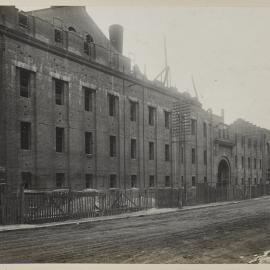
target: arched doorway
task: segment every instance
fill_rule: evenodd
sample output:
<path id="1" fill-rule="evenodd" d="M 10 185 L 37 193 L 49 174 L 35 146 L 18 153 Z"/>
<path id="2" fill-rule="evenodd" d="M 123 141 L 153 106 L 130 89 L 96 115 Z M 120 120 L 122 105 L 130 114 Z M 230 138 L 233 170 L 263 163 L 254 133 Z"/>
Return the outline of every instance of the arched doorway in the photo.
<path id="1" fill-rule="evenodd" d="M 224 159 L 222 159 L 219 164 L 218 167 L 218 173 L 217 186 L 221 187 L 225 187 L 229 186 L 230 180 L 230 167 L 228 161 Z"/>

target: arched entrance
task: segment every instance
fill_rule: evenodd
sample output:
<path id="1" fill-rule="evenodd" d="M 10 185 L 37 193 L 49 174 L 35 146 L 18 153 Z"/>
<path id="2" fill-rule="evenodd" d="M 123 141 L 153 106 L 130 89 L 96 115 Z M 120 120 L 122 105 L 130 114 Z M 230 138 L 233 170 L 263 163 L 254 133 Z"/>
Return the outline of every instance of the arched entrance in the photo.
<path id="1" fill-rule="evenodd" d="M 219 164 L 218 167 L 218 173 L 217 186 L 221 187 L 225 187 L 229 186 L 230 180 L 230 168 L 229 163 L 226 159 L 222 159 Z"/>

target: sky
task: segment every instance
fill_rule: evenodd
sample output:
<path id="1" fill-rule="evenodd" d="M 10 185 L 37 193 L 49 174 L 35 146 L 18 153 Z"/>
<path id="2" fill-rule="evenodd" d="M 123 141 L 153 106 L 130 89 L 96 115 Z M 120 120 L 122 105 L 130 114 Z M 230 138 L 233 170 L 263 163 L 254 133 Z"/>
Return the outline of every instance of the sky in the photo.
<path id="1" fill-rule="evenodd" d="M 215 114 L 221 114 L 221 109 L 225 109 L 225 121 L 228 125 L 238 118 L 242 118 L 259 126 L 270 129 L 270 108 L 269 104 L 270 98 L 270 7 L 247 7 L 241 6 L 237 7 L 197 6 L 164 5 L 160 6 L 143 5 L 123 6 L 125 5 L 112 6 L 108 4 L 104 6 L 87 5 L 87 11 L 104 33 L 108 37 L 108 27 L 112 24 L 121 24 L 124 28 L 124 54 L 132 59 L 133 63 L 137 64 L 143 73 L 145 65 L 147 77 L 152 80 L 164 67 L 164 38 L 166 38 L 168 63 L 171 71 L 172 85 L 177 87 L 180 92 L 187 91 L 193 96 L 195 95 L 191 77 L 193 76 L 199 99 L 205 109 L 211 108 Z M 32 6 L 14 2 L 19 9 L 30 10 Z M 48 4 L 40 7 L 48 7 Z"/>

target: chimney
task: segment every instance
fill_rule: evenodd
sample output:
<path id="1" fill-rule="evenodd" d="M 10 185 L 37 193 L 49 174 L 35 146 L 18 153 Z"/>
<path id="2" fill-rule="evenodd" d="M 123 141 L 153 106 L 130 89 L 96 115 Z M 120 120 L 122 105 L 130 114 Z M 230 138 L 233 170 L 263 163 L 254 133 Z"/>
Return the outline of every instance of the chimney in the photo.
<path id="1" fill-rule="evenodd" d="M 110 41 L 112 45 L 118 52 L 122 54 L 123 50 L 123 27 L 120 25 L 116 24 L 109 26 L 109 35 Z"/>

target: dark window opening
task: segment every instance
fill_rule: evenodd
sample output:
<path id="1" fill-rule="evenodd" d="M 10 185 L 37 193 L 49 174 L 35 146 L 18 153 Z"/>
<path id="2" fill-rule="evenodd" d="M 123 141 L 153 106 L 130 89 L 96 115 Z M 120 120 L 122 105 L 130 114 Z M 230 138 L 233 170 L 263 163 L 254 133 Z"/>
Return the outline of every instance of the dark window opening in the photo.
<path id="1" fill-rule="evenodd" d="M 64 150 L 64 128 L 56 127 L 56 152 L 63 152 Z"/>
<path id="2" fill-rule="evenodd" d="M 137 186 L 137 175 L 131 175 L 131 188 L 136 188 Z"/>
<path id="3" fill-rule="evenodd" d="M 196 186 L 196 180 L 195 176 L 192 176 L 192 185 L 193 187 Z"/>
<path id="4" fill-rule="evenodd" d="M 92 113 L 93 109 L 93 101 L 94 91 L 88 88 L 84 88 L 84 95 L 85 111 L 91 111 Z"/>
<path id="5" fill-rule="evenodd" d="M 136 113 L 137 115 L 136 108 L 136 104 L 137 106 L 136 102 L 130 101 L 130 121 L 136 121 Z"/>
<path id="6" fill-rule="evenodd" d="M 192 160 L 192 164 L 195 164 L 195 148 L 192 148 L 192 154 L 191 158 Z"/>
<path id="7" fill-rule="evenodd" d="M 136 139 L 131 139 L 131 159 L 136 159 L 136 151 L 137 153 L 136 149 L 137 151 L 136 146 Z"/>
<path id="8" fill-rule="evenodd" d="M 245 143 L 245 137 L 243 136 L 242 135 L 241 142 L 242 147 L 244 147 Z"/>
<path id="9" fill-rule="evenodd" d="M 184 187 L 184 178 L 185 177 L 181 176 L 181 186 Z"/>
<path id="10" fill-rule="evenodd" d="M 170 187 L 171 185 L 170 176 L 165 176 L 165 187 Z"/>
<path id="11" fill-rule="evenodd" d="M 204 150 L 204 165 L 207 165 L 207 150 Z"/>
<path id="12" fill-rule="evenodd" d="M 149 116 L 149 120 L 148 118 L 149 125 L 153 126 L 155 122 L 155 108 L 152 107 L 148 107 Z"/>
<path id="13" fill-rule="evenodd" d="M 248 169 L 252 168 L 251 167 L 251 160 L 252 159 L 248 158 Z"/>
<path id="14" fill-rule="evenodd" d="M 56 79 L 54 79 L 55 85 L 55 103 L 58 105 L 63 105 L 64 103 L 64 83 L 65 85 L 64 81 Z"/>
<path id="15" fill-rule="evenodd" d="M 254 169 L 258 168 L 257 167 L 257 161 L 255 157 L 254 159 Z"/>
<path id="16" fill-rule="evenodd" d="M 204 182 L 206 185 L 207 181 L 207 177 L 204 177 Z"/>
<path id="17" fill-rule="evenodd" d="M 185 162 L 184 161 L 184 149 L 185 148 L 181 147 L 181 163 Z"/>
<path id="18" fill-rule="evenodd" d="M 170 159 L 170 153 L 169 144 L 165 144 L 165 161 L 169 161 Z"/>
<path id="19" fill-rule="evenodd" d="M 235 156 L 235 168 L 237 168 L 238 164 L 238 158 L 236 154 Z"/>
<path id="20" fill-rule="evenodd" d="M 242 155 L 241 161 L 242 165 L 241 163 L 243 169 L 244 167 L 244 157 Z"/>
<path id="21" fill-rule="evenodd" d="M 29 26 L 28 17 L 27 15 L 20 13 L 19 14 L 19 25 L 22 27 L 27 28 Z"/>
<path id="22" fill-rule="evenodd" d="M 29 150 L 31 146 L 31 123 L 27 122 L 21 122 L 21 149 Z"/>
<path id="23" fill-rule="evenodd" d="M 257 178 L 254 178 L 254 185 L 257 185 Z"/>
<path id="24" fill-rule="evenodd" d="M 55 42 L 60 43 L 62 43 L 63 39 L 63 34 L 61 30 L 57 29 L 55 29 L 54 32 L 54 38 Z"/>
<path id="25" fill-rule="evenodd" d="M 207 126 L 205 122 L 203 124 L 203 133 L 204 137 L 207 137 Z"/>
<path id="26" fill-rule="evenodd" d="M 110 136 L 110 157 L 115 157 L 116 155 L 116 136 Z"/>
<path id="27" fill-rule="evenodd" d="M 191 119 L 191 135 L 195 135 L 196 133 L 197 121 L 195 119 Z"/>
<path id="28" fill-rule="evenodd" d="M 260 169 L 262 169 L 262 160 L 260 160 L 259 162 L 260 166 L 259 164 Z"/>
<path id="29" fill-rule="evenodd" d="M 30 94 L 30 72 L 26 70 L 22 69 L 20 69 L 20 96 L 24 97 L 29 98 Z"/>
<path id="30" fill-rule="evenodd" d="M 74 27 L 70 26 L 69 28 L 68 26 L 68 31 L 72 32 L 76 32 L 76 29 Z"/>
<path id="31" fill-rule="evenodd" d="M 169 129 L 169 128 L 170 124 L 169 126 L 170 120 L 170 113 L 166 111 L 164 111 L 165 124 L 165 128 L 168 129 Z"/>
<path id="32" fill-rule="evenodd" d="M 24 189 L 28 189 L 31 188 L 32 184 L 32 174 L 29 172 L 22 172 L 21 174 L 22 182 Z"/>
<path id="33" fill-rule="evenodd" d="M 117 187 L 117 183 L 116 176 L 117 175 L 114 174 L 110 175 L 110 180 L 109 187 L 112 188 L 116 188 Z"/>
<path id="34" fill-rule="evenodd" d="M 85 132 L 85 153 L 88 154 L 93 154 L 93 137 L 91 132 Z"/>
<path id="35" fill-rule="evenodd" d="M 93 175 L 91 174 L 86 174 L 85 177 L 85 187 L 91 189 L 93 189 Z"/>
<path id="36" fill-rule="evenodd" d="M 65 174 L 63 173 L 56 173 L 56 186 L 57 188 L 61 188 L 64 187 L 65 179 Z"/>
<path id="37" fill-rule="evenodd" d="M 150 175 L 149 178 L 149 187 L 154 187 L 155 185 L 155 180 L 154 175 Z"/>
<path id="38" fill-rule="evenodd" d="M 154 142 L 149 142 L 149 160 L 154 160 Z"/>
<path id="39" fill-rule="evenodd" d="M 94 58 L 95 58 L 95 46 L 93 37 L 91 35 L 87 34 L 84 42 L 84 53 Z"/>
<path id="40" fill-rule="evenodd" d="M 116 96 L 112 95 L 113 94 L 108 94 L 109 110 L 109 115 L 112 116 L 116 116 L 116 98 L 117 100 Z"/>

